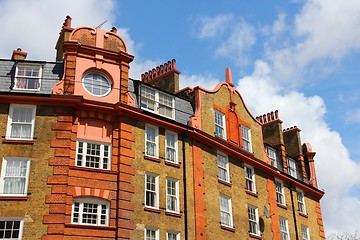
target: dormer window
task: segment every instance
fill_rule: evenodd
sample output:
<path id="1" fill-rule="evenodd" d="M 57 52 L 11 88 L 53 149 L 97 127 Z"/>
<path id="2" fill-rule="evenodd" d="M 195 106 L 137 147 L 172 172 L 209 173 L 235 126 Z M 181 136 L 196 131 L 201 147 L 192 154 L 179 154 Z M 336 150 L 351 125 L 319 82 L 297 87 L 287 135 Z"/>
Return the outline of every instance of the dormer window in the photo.
<path id="1" fill-rule="evenodd" d="M 267 155 L 269 156 L 271 163 L 272 166 L 280 170 L 282 170 L 282 165 L 277 152 L 276 149 L 273 148 L 269 146 L 266 146 Z"/>
<path id="2" fill-rule="evenodd" d="M 141 108 L 155 113 L 169 118 L 174 119 L 174 97 L 165 93 L 159 91 L 145 86 L 141 86 Z"/>
<path id="3" fill-rule="evenodd" d="M 42 66 L 40 65 L 20 64 L 18 64 L 16 68 L 15 78 L 14 89 L 21 90 L 40 90 L 41 84 L 42 70 Z"/>
<path id="4" fill-rule="evenodd" d="M 104 75 L 97 72 L 91 72 L 84 75 L 83 80 L 83 85 L 86 90 L 91 94 L 99 97 L 106 96 L 111 90 L 111 82 Z"/>

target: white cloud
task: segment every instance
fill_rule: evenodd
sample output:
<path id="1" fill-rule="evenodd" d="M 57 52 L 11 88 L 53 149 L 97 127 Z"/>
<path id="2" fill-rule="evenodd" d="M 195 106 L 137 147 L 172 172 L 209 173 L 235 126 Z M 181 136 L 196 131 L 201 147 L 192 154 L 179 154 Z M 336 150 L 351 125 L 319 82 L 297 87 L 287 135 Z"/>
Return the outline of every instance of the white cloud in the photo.
<path id="1" fill-rule="evenodd" d="M 46 60 L 55 61 L 55 45 L 64 20 L 67 15 L 73 16 L 72 26 L 76 27 L 84 25 L 88 26 L 91 25 L 95 27 L 105 20 L 109 21 L 101 27 L 110 30 L 113 20 L 114 1 L 108 0 L 101 1 L 91 0 L 81 0 L 73 1 L 69 0 L 55 1 L 40 0 L 34 1 L 22 0 L 16 1 L 8 0 L 0 1 L 0 8 L 2 12 L 0 15 L 0 22 L 7 23 L 2 25 L 2 32 L 6 33 L 6 37 L 2 36 L 0 39 L 0 58 L 9 59 L 13 51 L 19 47 L 24 51 L 29 53 L 27 59 Z"/>
<path id="2" fill-rule="evenodd" d="M 194 74 L 194 75 L 187 76 L 189 75 L 180 75 L 180 89 L 188 86 L 193 87 L 200 86 L 203 88 L 211 90 L 215 88 L 215 87 L 220 81 L 215 77 L 211 74 Z"/>
<path id="3" fill-rule="evenodd" d="M 347 112 L 345 118 L 346 123 L 360 123 L 360 109 L 355 109 L 350 112 Z"/>
<path id="4" fill-rule="evenodd" d="M 284 121 L 284 128 L 296 125 L 303 131 L 301 133 L 303 142 L 309 142 L 317 153 L 315 159 L 319 187 L 325 189 L 326 194 L 322 201 L 323 218 L 325 222 L 325 229 L 327 233 L 339 231 L 343 231 L 356 232 L 360 220 L 360 216 L 353 214 L 354 209 L 360 208 L 360 201 L 355 197 L 351 196 L 351 190 L 360 184 L 360 178 L 358 173 L 360 170 L 360 165 L 350 159 L 349 154 L 338 133 L 330 129 L 324 118 L 326 111 L 326 107 L 323 99 L 318 96 L 305 97 L 303 93 L 293 90 L 287 90 L 273 80 L 271 76 L 271 69 L 267 63 L 259 60 L 255 62 L 254 73 L 239 80 L 238 88 L 251 112 L 256 116 L 278 109 L 280 118 Z M 347 204 L 344 204 L 345 199 Z"/>
<path id="5" fill-rule="evenodd" d="M 229 58 L 235 61 L 239 66 L 247 65 L 248 61 L 248 54 L 251 50 L 251 47 L 255 44 L 256 40 L 255 33 L 255 29 L 249 24 L 245 20 L 241 19 L 241 21 L 231 27 L 231 32 L 224 42 L 220 44 L 220 46 L 214 51 L 217 56 L 225 57 Z"/>
<path id="6" fill-rule="evenodd" d="M 227 23 L 232 20 L 233 16 L 230 14 L 221 14 L 214 17 L 203 17 L 197 20 L 199 22 L 200 26 L 200 30 L 196 34 L 198 38 L 202 39 L 213 38 L 218 36 L 218 35 L 223 33 L 225 29 L 224 26 L 227 26 Z"/>

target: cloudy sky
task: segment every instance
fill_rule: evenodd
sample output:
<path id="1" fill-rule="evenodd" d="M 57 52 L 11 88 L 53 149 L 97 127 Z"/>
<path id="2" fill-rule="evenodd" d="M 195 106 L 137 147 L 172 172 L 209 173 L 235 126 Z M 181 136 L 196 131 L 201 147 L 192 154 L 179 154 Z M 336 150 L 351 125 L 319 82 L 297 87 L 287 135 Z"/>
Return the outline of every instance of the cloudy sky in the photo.
<path id="1" fill-rule="evenodd" d="M 73 26 L 97 26 L 106 20 L 102 28 L 109 29 L 116 25 L 121 36 L 125 39 L 131 54 L 135 55 L 135 60 L 131 66 L 131 77 L 139 80 L 141 73 L 173 58 L 177 59 L 177 66 L 181 72 L 181 86 L 201 86 L 211 89 L 220 81 L 224 81 L 226 67 L 231 67 L 234 82 L 254 116 L 278 109 L 284 128 L 296 125 L 302 130 L 302 142 L 310 142 L 317 153 L 315 157 L 319 186 L 327 193 L 321 202 L 327 235 L 336 232 L 351 232 L 360 231 L 359 223 L 360 219 L 360 149 L 358 139 L 360 132 L 360 83 L 358 79 L 360 75 L 360 1 L 356 0 L 339 1 L 335 0 L 264 0 L 250 1 L 246 0 L 198 1 L 145 1 L 79 0 L 75 1 L 21 0 L 0 0 L 0 20 L 3 24 L 0 39 L 0 58 L 9 59 L 13 50 L 20 47 L 28 53 L 28 59 L 53 61 L 55 57 L 54 47 L 65 16 L 70 15 L 73 19 Z"/>

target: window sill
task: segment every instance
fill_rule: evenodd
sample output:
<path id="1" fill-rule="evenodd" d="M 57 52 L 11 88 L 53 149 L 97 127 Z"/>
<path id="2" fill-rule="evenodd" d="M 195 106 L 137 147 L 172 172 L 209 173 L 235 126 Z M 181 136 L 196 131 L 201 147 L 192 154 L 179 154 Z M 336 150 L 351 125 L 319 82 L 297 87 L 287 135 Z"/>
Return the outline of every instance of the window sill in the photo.
<path id="1" fill-rule="evenodd" d="M 235 228 L 233 227 L 231 227 L 224 225 L 221 224 L 221 229 L 226 230 L 231 232 L 235 232 Z"/>
<path id="2" fill-rule="evenodd" d="M 250 195 L 254 197 L 258 198 L 258 194 L 246 189 L 245 188 L 245 192 Z"/>
<path id="3" fill-rule="evenodd" d="M 14 196 L 0 195 L 0 201 L 26 201 L 30 198 L 27 196 Z"/>
<path id="4" fill-rule="evenodd" d="M 218 179 L 218 182 L 227 186 L 231 187 L 232 185 L 232 183 L 225 181 L 221 179 Z"/>
<path id="5" fill-rule="evenodd" d="M 162 161 L 158 158 L 145 155 L 144 158 L 146 160 L 148 160 L 159 163 Z"/>
<path id="6" fill-rule="evenodd" d="M 92 172 L 98 172 L 110 174 L 115 174 L 113 175 L 117 174 L 117 171 L 102 169 L 86 167 L 76 166 L 69 166 L 69 169 L 76 170 Z"/>
<path id="7" fill-rule="evenodd" d="M 262 239 L 262 236 L 254 234 L 255 233 L 249 233 L 249 236 L 252 238 L 258 239 Z"/>
<path id="8" fill-rule="evenodd" d="M 180 163 L 176 162 L 173 162 L 165 160 L 165 165 L 172 166 L 173 167 L 180 168 L 181 164 L 180 166 Z"/>
<path id="9" fill-rule="evenodd" d="M 9 139 L 5 139 L 1 142 L 3 143 L 16 144 L 23 144 L 32 145 L 36 142 L 33 140 L 23 140 Z"/>
<path id="10" fill-rule="evenodd" d="M 165 213 L 166 215 L 180 218 L 182 217 L 182 214 L 180 213 L 168 211 L 165 211 Z"/>
<path id="11" fill-rule="evenodd" d="M 308 214 L 300 212 L 299 211 L 299 215 L 303 217 L 308 218 Z"/>
<path id="12" fill-rule="evenodd" d="M 278 203 L 277 202 L 277 206 L 286 210 L 288 209 L 288 206 Z"/>
<path id="13" fill-rule="evenodd" d="M 90 229 L 105 230 L 112 230 L 110 231 L 116 230 L 116 227 L 106 226 L 87 225 L 81 224 L 71 224 L 67 223 L 66 222 L 65 227 L 72 228 Z"/>
<path id="14" fill-rule="evenodd" d="M 148 207 L 144 207 L 144 211 L 152 212 L 155 213 L 160 214 L 161 212 L 161 210 L 159 209 Z"/>

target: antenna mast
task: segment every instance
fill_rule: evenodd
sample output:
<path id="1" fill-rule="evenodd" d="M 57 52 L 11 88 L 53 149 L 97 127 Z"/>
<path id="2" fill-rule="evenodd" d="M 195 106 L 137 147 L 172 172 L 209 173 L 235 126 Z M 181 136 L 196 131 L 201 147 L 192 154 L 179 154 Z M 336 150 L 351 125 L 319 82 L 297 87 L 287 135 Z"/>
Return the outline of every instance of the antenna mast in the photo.
<path id="1" fill-rule="evenodd" d="M 106 20 L 104 21 L 96 27 L 94 28 L 101 28 L 102 26 L 103 25 L 108 21 Z"/>

